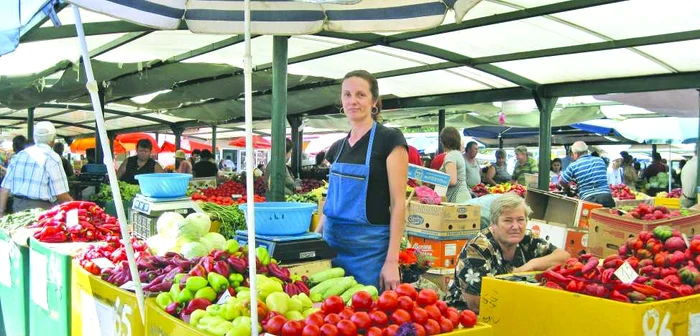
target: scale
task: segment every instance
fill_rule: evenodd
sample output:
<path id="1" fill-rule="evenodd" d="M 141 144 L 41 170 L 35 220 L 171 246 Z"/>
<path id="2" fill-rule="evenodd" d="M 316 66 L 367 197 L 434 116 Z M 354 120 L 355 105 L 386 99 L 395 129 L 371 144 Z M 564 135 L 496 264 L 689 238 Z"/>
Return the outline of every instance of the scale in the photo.
<path id="1" fill-rule="evenodd" d="M 256 247 L 263 246 L 267 249 L 272 258 L 285 263 L 289 264 L 327 259 L 331 259 L 335 257 L 336 253 L 322 238 L 320 234 L 312 232 L 308 232 L 300 235 L 288 236 L 278 236 L 256 235 Z M 241 244 L 247 244 L 248 238 L 247 231 L 243 230 L 236 231 L 235 239 Z"/>
<path id="2" fill-rule="evenodd" d="M 133 224 L 134 235 L 142 239 L 149 238 L 157 233 L 156 222 L 159 216 L 165 212 L 176 212 L 185 215 L 194 212 L 204 212 L 190 197 L 184 196 L 172 198 L 158 198 L 148 197 L 138 193 L 133 200 L 132 206 L 130 214 L 131 216 L 130 220 Z"/>

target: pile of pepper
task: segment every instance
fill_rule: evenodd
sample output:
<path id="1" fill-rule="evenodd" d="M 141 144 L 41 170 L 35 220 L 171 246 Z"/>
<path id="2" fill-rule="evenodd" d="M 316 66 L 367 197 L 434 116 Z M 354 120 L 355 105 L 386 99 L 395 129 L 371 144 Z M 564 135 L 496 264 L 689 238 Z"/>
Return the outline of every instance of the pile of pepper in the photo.
<path id="1" fill-rule="evenodd" d="M 599 259 L 589 254 L 582 255 L 577 258 L 571 258 L 564 263 L 537 275 L 537 279 L 546 287 L 563 290 L 625 302 L 643 302 L 663 300 L 696 294 L 700 294 L 700 273 L 697 268 L 700 263 L 700 234 L 694 237 L 687 243 L 679 231 L 666 226 L 658 226 L 651 232 L 643 231 L 636 237 L 631 238 L 619 248 L 618 254 L 606 257 L 601 263 Z M 631 284 L 625 284 L 613 273 L 626 262 L 638 275 Z"/>
<path id="2" fill-rule="evenodd" d="M 105 259 L 115 265 L 123 261 L 127 261 L 126 249 L 118 236 L 108 235 L 105 239 L 105 244 L 96 244 L 88 246 L 81 254 L 76 257 L 82 267 L 89 272 L 95 275 L 100 275 L 102 271 L 101 267 L 97 265 L 96 259 Z M 137 262 L 146 257 L 151 255 L 145 242 L 131 237 L 131 241 Z"/>
<path id="3" fill-rule="evenodd" d="M 80 242 L 103 241 L 108 235 L 120 235 L 120 228 L 116 218 L 105 213 L 104 210 L 92 202 L 78 201 L 72 201 L 55 206 L 40 215 L 39 216 L 36 223 L 30 226 L 34 228 L 42 228 L 34 234 L 34 238 L 42 242 L 52 243 L 73 242 Z"/>

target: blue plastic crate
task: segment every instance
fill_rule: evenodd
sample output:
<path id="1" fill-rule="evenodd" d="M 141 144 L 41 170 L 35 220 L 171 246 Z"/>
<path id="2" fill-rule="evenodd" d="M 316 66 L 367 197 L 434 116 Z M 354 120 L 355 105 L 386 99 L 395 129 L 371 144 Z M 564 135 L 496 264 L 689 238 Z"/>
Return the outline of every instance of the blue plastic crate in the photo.
<path id="1" fill-rule="evenodd" d="M 312 214 L 318 205 L 310 203 L 274 202 L 255 203 L 255 233 L 258 235 L 269 235 L 274 236 L 297 235 L 308 232 Z M 247 204 L 242 204 L 238 207 L 243 211 L 247 219 Z"/>
<path id="2" fill-rule="evenodd" d="M 184 196 L 186 193 L 188 187 L 189 181 L 193 176 L 189 174 L 173 173 L 154 173 L 150 174 L 146 174 L 136 175 L 134 179 L 138 180 L 142 195 L 149 197 L 160 198 L 164 198 Z"/>

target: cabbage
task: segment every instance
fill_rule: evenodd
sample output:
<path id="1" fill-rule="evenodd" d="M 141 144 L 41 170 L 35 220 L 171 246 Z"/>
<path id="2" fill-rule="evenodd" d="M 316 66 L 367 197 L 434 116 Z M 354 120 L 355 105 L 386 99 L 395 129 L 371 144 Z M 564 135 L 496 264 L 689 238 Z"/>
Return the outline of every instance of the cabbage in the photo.
<path id="1" fill-rule="evenodd" d="M 191 241 L 197 241 L 202 237 L 201 230 L 201 226 L 199 226 L 195 220 L 189 218 L 185 218 L 184 220 L 179 223 L 177 229 L 176 234 L 176 238 L 179 239 L 183 238 L 188 239 Z"/>
<path id="2" fill-rule="evenodd" d="M 199 213 L 195 212 L 195 213 L 190 214 L 185 218 L 189 221 L 195 224 L 200 230 L 199 235 L 203 236 L 209 232 L 211 225 L 211 221 L 209 215 L 205 213 Z"/>
<path id="3" fill-rule="evenodd" d="M 188 243 L 197 242 L 199 242 L 199 239 L 191 239 L 190 237 L 186 236 L 182 236 L 175 239 L 169 239 L 172 243 L 171 242 L 173 252 L 179 252 L 184 245 Z"/>
<path id="4" fill-rule="evenodd" d="M 150 249 L 152 254 L 160 256 L 164 256 L 168 252 L 172 251 L 176 251 L 175 244 L 175 239 L 167 237 L 161 236 L 163 235 L 156 235 L 151 237 L 146 240 L 146 244 Z"/>
<path id="5" fill-rule="evenodd" d="M 218 233 L 214 232 L 210 232 L 206 234 L 200 239 L 200 243 L 206 244 L 210 246 L 210 250 L 217 249 L 221 250 L 226 242 L 226 238 L 222 235 Z"/>
<path id="6" fill-rule="evenodd" d="M 178 213 L 172 212 L 165 212 L 157 219 L 156 226 L 158 234 L 164 237 L 175 237 L 177 234 L 178 224 L 185 219 L 183 216 Z"/>
<path id="7" fill-rule="evenodd" d="M 181 247 L 180 252 L 186 259 L 191 259 L 195 257 L 202 257 L 207 256 L 209 252 L 204 245 L 198 242 L 190 242 L 185 244 Z"/>

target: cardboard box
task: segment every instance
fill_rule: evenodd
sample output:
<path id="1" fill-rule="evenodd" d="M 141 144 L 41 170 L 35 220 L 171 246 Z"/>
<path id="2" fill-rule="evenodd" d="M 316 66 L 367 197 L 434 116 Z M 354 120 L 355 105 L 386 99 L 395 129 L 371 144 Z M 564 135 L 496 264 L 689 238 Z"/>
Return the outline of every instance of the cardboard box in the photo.
<path id="1" fill-rule="evenodd" d="M 689 296 L 675 299 L 639 304 L 626 303 L 565 291 L 536 286 L 530 283 L 506 281 L 501 277 L 484 277 L 481 291 L 479 320 L 492 326 L 494 336 L 508 336 L 512 335 L 525 336 L 559 335 L 576 336 L 605 335 L 698 335 L 700 328 L 700 295 Z"/>
<path id="2" fill-rule="evenodd" d="M 618 248 L 622 244 L 630 237 L 636 237 L 642 231 L 652 231 L 656 226 L 666 225 L 678 230 L 690 237 L 700 233 L 700 211 L 688 210 L 691 215 L 662 220 L 647 221 L 611 214 L 608 209 L 595 209 L 592 214 L 591 223 L 589 230 L 589 252 L 598 256 L 606 256 L 612 254 L 617 254 Z"/>
<path id="3" fill-rule="evenodd" d="M 299 275 L 300 276 L 306 275 L 307 276 L 326 270 L 330 269 L 332 267 L 330 259 L 321 260 L 299 263 L 292 264 L 286 265 L 280 265 L 281 267 L 289 269 L 290 273 Z"/>
<path id="4" fill-rule="evenodd" d="M 567 233 L 565 250 L 570 253 L 571 256 L 574 257 L 588 252 L 588 244 L 589 234 L 587 229 L 568 229 Z"/>
<path id="5" fill-rule="evenodd" d="M 544 222 L 536 220 L 529 220 L 527 225 L 527 229 L 531 231 L 534 237 L 543 239 L 547 241 L 557 247 L 563 249 L 565 248 L 568 229 L 564 225 L 552 223 L 553 224 L 548 224 Z"/>
<path id="6" fill-rule="evenodd" d="M 539 220 L 549 224 L 555 223 L 564 225 L 570 228 L 588 228 L 591 215 L 591 210 L 602 207 L 602 205 L 560 195 L 536 189 L 528 189 L 525 199 L 527 204 L 530 206 L 533 212 L 530 218 Z"/>
<path id="7" fill-rule="evenodd" d="M 422 204 L 417 201 L 410 201 L 407 211 L 406 225 L 405 229 L 411 235 L 437 240 L 442 239 L 467 239 L 477 234 L 480 229 L 480 207 L 475 205 L 466 205 L 447 203 L 440 205 L 434 205 Z"/>
<path id="8" fill-rule="evenodd" d="M 464 239 L 456 240 L 436 240 L 413 236 L 409 233 L 409 242 L 412 247 L 420 250 L 427 254 L 431 255 L 435 258 L 433 261 L 433 268 L 455 268 L 460 252 L 468 240 Z"/>
<path id="9" fill-rule="evenodd" d="M 448 293 L 451 286 L 454 280 L 455 270 L 453 269 L 431 269 L 422 275 L 423 278 L 432 282 L 438 286 L 443 293 Z"/>

